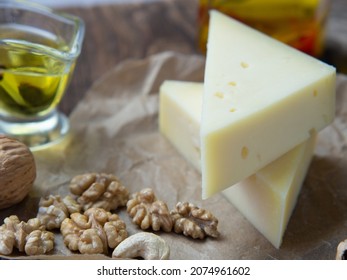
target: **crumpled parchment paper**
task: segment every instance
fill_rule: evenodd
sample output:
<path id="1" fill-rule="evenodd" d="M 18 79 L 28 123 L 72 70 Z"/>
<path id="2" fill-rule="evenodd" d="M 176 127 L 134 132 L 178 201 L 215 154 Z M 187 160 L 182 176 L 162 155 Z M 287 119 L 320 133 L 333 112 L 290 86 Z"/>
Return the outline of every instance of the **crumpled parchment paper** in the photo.
<path id="1" fill-rule="evenodd" d="M 63 142 L 50 148 L 34 153 L 37 165 L 38 175 L 34 188 L 28 197 L 20 204 L 0 211 L 1 222 L 7 215 L 16 214 L 25 221 L 36 216 L 38 202 L 40 197 L 49 194 L 59 194 L 63 196 L 69 193 L 68 184 L 73 176 L 88 172 L 103 172 L 116 174 L 131 193 L 151 186 L 160 200 L 166 201 L 170 210 L 179 201 L 188 201 L 211 211 L 219 220 L 219 229 L 221 236 L 217 239 L 194 240 L 174 233 L 155 232 L 166 240 L 171 249 L 170 259 L 335 259 L 337 244 L 347 236 L 347 77 L 339 75 L 337 83 L 337 111 L 334 123 L 319 133 L 316 152 L 285 234 L 281 248 L 275 249 L 220 193 L 206 200 L 201 200 L 201 175 L 183 159 L 158 130 L 158 88 L 165 79 L 196 81 L 203 81 L 204 57 L 165 52 L 140 60 L 129 60 L 119 65 L 95 83 L 71 115 L 71 133 Z M 55 250 L 50 256 L 40 256 L 34 258 L 104 258 L 104 256 L 84 256 L 72 253 L 64 246 L 61 235 L 57 233 Z M 115 211 L 126 222 L 129 235 L 141 230 L 131 222 L 125 208 Z M 13 254 L 13 258 L 24 256 Z"/>

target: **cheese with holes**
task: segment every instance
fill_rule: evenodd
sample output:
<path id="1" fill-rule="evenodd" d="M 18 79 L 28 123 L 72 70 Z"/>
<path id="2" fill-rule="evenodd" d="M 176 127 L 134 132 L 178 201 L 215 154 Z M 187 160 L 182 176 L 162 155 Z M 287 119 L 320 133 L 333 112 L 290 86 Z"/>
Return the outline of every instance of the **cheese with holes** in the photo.
<path id="1" fill-rule="evenodd" d="M 205 72 L 202 117 L 200 134 L 201 138 L 201 158 L 203 198 L 207 198 L 216 193 L 221 191 L 247 177 L 253 174 L 310 137 L 314 132 L 318 132 L 332 122 L 335 112 L 335 83 L 336 73 L 335 68 L 284 44 L 216 11 L 211 11 L 210 16 L 210 21 Z"/>
<path id="2" fill-rule="evenodd" d="M 279 248 L 284 233 L 294 207 L 313 154 L 315 135 L 308 140 L 291 150 L 256 173 L 233 186 L 226 189 L 222 193 L 275 247 Z M 160 101 L 159 122 L 160 130 L 179 152 L 183 156 L 199 171 L 201 171 L 199 136 L 202 102 L 203 85 L 199 83 L 172 81 L 165 81 L 160 88 Z"/>

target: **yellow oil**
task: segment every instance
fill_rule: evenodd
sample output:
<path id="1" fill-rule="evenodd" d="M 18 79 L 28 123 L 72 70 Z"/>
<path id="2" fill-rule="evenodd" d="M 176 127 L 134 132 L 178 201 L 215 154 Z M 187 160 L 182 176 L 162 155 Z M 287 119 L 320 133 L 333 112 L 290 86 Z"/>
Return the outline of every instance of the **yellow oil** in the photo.
<path id="1" fill-rule="evenodd" d="M 216 9 L 228 15 L 285 43 L 306 53 L 317 57 L 321 55 L 323 48 L 324 28 L 327 15 L 329 11 L 329 0 L 199 0 L 199 47 L 204 53 L 206 50 L 206 45 L 208 30 L 208 11 L 211 9 Z"/>
<path id="2" fill-rule="evenodd" d="M 0 113 L 5 116 L 26 117 L 30 116 L 35 117 L 47 114 L 53 108 L 59 103 L 68 84 L 74 65 L 69 65 L 70 62 L 59 55 L 59 53 L 68 47 L 64 41 L 49 33 L 43 33 L 33 29 L 29 29 L 19 26 L 13 26 L 9 25 L 0 29 Z"/>

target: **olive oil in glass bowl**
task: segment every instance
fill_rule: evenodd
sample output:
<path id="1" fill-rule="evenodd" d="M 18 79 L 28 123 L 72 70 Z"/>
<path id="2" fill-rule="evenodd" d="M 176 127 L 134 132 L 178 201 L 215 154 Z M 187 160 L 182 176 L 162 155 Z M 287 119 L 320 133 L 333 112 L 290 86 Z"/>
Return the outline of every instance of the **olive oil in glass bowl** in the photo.
<path id="1" fill-rule="evenodd" d="M 69 132 L 69 125 L 68 118 L 56 109 L 63 96 L 72 76 L 76 61 L 80 53 L 84 34 L 84 25 L 81 19 L 74 16 L 58 13 L 48 8 L 23 1 L 11 1 L 0 1 L 0 133 L 17 138 L 33 149 L 41 148 L 61 140 Z"/>

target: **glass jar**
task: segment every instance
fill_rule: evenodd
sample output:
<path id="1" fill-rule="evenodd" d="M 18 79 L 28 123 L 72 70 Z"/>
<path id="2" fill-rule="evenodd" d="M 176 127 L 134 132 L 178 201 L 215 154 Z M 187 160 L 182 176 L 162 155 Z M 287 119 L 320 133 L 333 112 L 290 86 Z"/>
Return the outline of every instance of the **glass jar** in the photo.
<path id="1" fill-rule="evenodd" d="M 213 9 L 218 10 L 236 19 L 293 47 L 310 55 L 317 57 L 322 55 L 324 44 L 324 35 L 326 19 L 330 9 L 330 0 L 199 0 L 199 12 L 198 16 L 199 26 L 199 47 L 204 53 L 206 50 L 206 45 L 208 30 L 208 18 L 209 20 L 208 10 Z"/>

